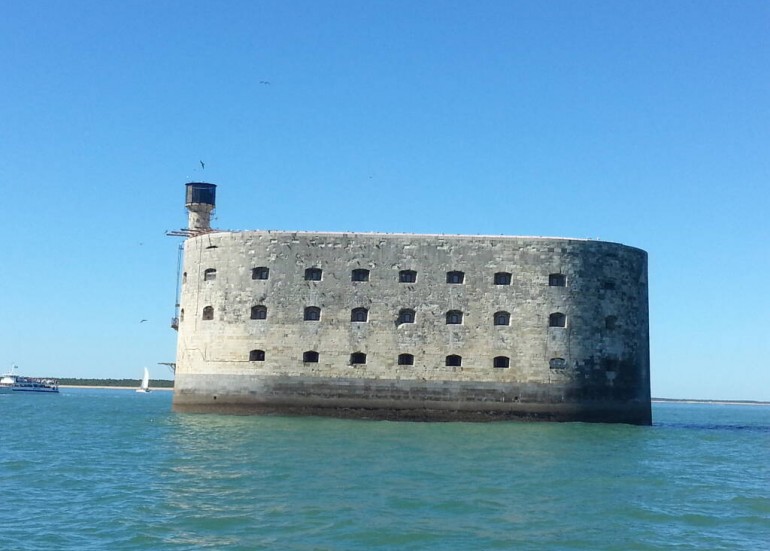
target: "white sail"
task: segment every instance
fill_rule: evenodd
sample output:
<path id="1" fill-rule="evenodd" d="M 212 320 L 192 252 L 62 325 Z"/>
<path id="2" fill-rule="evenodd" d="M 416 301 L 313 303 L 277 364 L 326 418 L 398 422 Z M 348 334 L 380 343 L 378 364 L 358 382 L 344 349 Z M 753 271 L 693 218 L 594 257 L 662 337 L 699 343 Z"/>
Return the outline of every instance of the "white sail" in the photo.
<path id="1" fill-rule="evenodd" d="M 144 367 L 144 375 L 142 379 L 141 384 L 139 389 L 137 389 L 137 392 L 150 392 L 149 385 L 149 373 L 148 368 Z"/>

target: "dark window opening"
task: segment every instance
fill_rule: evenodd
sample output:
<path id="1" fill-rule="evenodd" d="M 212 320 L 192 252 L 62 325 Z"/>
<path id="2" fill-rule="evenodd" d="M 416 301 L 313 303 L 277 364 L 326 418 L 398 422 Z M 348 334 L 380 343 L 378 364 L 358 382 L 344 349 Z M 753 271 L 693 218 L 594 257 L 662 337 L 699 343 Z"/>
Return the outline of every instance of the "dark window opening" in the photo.
<path id="1" fill-rule="evenodd" d="M 460 367 L 462 364 L 462 357 L 458 355 L 448 355 L 447 357 L 446 355 L 446 360 L 445 365 L 451 367 Z"/>
<path id="2" fill-rule="evenodd" d="M 446 313 L 446 324 L 462 324 L 463 320 L 463 312 L 456 310 L 451 310 Z"/>
<path id="3" fill-rule="evenodd" d="M 252 276 L 251 276 L 253 280 L 267 280 L 269 277 L 269 267 L 257 267 L 252 269 Z"/>
<path id="4" fill-rule="evenodd" d="M 315 351 L 307 351 L 303 353 L 303 362 L 306 363 L 318 363 L 319 359 L 319 353 Z"/>
<path id="5" fill-rule="evenodd" d="M 205 320 L 213 320 L 214 318 L 214 310 L 212 306 L 207 306 L 203 308 L 202 319 Z"/>
<path id="6" fill-rule="evenodd" d="M 180 322 L 183 321 L 184 321 L 184 309 L 181 309 L 180 312 Z"/>
<path id="7" fill-rule="evenodd" d="M 267 307 L 263 305 L 259 305 L 251 307 L 251 313 L 250 318 L 254 320 L 265 320 L 267 315 Z"/>
<path id="8" fill-rule="evenodd" d="M 500 311 L 495 313 L 493 318 L 494 320 L 494 325 L 506 326 L 510 324 L 510 313 L 505 311 Z"/>
<path id="9" fill-rule="evenodd" d="M 357 364 L 366 364 L 366 353 L 357 352 L 356 353 L 352 353 L 350 357 L 350 363 L 354 365 Z"/>
<path id="10" fill-rule="evenodd" d="M 398 365 L 413 365 L 414 363 L 414 356 L 411 354 L 400 354 L 398 357 Z"/>
<path id="11" fill-rule="evenodd" d="M 359 307 L 361 308 L 356 308 L 351 311 L 351 322 L 368 322 L 368 310 L 365 308 Z"/>
<path id="12" fill-rule="evenodd" d="M 322 269 L 313 267 L 315 268 L 309 268 L 305 270 L 305 280 L 312 281 L 320 281 L 322 278 Z"/>
<path id="13" fill-rule="evenodd" d="M 415 319 L 415 311 L 411 309 L 403 309 L 399 311 L 398 320 L 398 324 L 409 324 L 414 323 Z"/>
<path id="14" fill-rule="evenodd" d="M 559 273 L 554 273 L 549 275 L 549 286 L 557 286 L 561 287 L 566 286 L 566 275 Z"/>
<path id="15" fill-rule="evenodd" d="M 549 365 L 550 369 L 563 369 L 567 367 L 566 359 L 558 357 L 554 357 L 556 358 L 551 358 L 549 361 Z"/>
<path id="16" fill-rule="evenodd" d="M 566 327 L 566 318 L 565 314 L 558 312 L 549 315 L 549 327 Z"/>
<path id="17" fill-rule="evenodd" d="M 265 359 L 265 351 L 261 350 L 251 350 L 249 353 L 249 361 L 264 361 Z"/>
<path id="18" fill-rule="evenodd" d="M 603 358 L 601 362 L 602 367 L 605 372 L 617 372 L 619 368 L 619 360 L 615 359 L 607 358 Z"/>
<path id="19" fill-rule="evenodd" d="M 369 281 L 369 277 L 370 271 L 367 269 L 354 269 L 351 274 L 351 280 L 361 282 Z"/>
<path id="20" fill-rule="evenodd" d="M 216 269 L 211 268 L 204 270 L 204 281 L 212 281 L 216 279 Z"/>
<path id="21" fill-rule="evenodd" d="M 413 270 L 403 270 L 399 272 L 399 283 L 412 283 L 416 282 L 417 272 Z"/>
<path id="22" fill-rule="evenodd" d="M 493 362 L 493 366 L 496 368 L 509 368 L 510 364 L 510 360 L 509 357 L 503 356 L 498 356 L 494 358 Z"/>
<path id="23" fill-rule="evenodd" d="M 511 280 L 512 274 L 507 272 L 499 272 L 494 274 L 494 285 L 511 285 Z"/>
<path id="24" fill-rule="evenodd" d="M 447 273 L 446 282 L 449 284 L 464 284 L 464 272 L 458 271 L 451 271 Z"/>
<path id="25" fill-rule="evenodd" d="M 309 321 L 320 321 L 321 309 L 317 307 L 306 307 L 304 310 L 304 320 Z"/>
<path id="26" fill-rule="evenodd" d="M 182 282 L 184 285 L 187 281 L 187 272 L 183 272 L 182 281 Z"/>

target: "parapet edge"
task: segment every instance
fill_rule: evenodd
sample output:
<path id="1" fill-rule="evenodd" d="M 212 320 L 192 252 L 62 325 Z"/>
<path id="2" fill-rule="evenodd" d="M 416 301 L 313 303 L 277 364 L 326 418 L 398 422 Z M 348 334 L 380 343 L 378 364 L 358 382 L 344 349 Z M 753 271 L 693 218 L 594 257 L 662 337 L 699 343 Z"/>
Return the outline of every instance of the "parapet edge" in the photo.
<path id="1" fill-rule="evenodd" d="M 647 251 L 639 247 L 614 241 L 608 241 L 597 238 L 586 238 L 551 236 L 512 235 L 502 234 L 459 234 L 441 233 L 429 234 L 398 232 L 358 232 L 291 230 L 275 230 L 254 229 L 250 230 L 213 230 L 206 234 L 191 236 L 190 239 L 203 238 L 209 238 L 225 235 L 239 235 L 258 234 L 276 236 L 304 236 L 353 238 L 357 237 L 402 238 L 437 238 L 450 239 L 454 241 L 470 241 L 482 239 L 509 240 L 517 240 L 590 243 L 616 246 L 639 251 L 647 256 Z"/>

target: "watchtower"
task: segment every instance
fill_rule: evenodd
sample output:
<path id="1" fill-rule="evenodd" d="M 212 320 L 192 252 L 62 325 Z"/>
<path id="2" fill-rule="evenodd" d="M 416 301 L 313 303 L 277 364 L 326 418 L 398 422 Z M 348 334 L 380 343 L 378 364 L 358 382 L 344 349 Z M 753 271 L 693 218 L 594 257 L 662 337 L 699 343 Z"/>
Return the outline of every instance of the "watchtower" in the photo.
<path id="1" fill-rule="evenodd" d="M 216 192 L 216 185 L 210 183 L 192 182 L 186 184 L 186 201 L 185 205 L 188 211 L 188 230 L 197 233 L 204 233 L 211 230 L 210 221 L 211 214 L 215 208 Z"/>

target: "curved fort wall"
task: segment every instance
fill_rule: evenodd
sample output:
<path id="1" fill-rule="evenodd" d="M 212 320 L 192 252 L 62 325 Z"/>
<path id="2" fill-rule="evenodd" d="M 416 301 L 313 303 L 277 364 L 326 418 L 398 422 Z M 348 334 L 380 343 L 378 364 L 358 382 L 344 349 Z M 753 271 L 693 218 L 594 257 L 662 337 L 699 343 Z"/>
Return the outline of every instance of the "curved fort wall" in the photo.
<path id="1" fill-rule="evenodd" d="M 561 238 L 249 231 L 208 233 L 185 240 L 174 403 L 176 411 L 280 412 L 406 419 L 480 419 L 513 418 L 650 423 L 647 258 L 645 251 L 615 243 Z"/>

